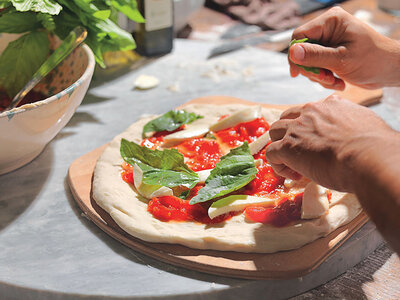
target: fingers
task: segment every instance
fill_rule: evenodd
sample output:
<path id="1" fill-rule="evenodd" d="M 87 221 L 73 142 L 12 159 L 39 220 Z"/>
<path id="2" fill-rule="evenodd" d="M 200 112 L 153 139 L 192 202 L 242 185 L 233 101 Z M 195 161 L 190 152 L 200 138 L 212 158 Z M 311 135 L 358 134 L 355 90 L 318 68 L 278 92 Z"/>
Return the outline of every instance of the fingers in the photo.
<path id="1" fill-rule="evenodd" d="M 295 118 L 299 117 L 301 110 L 301 106 L 297 106 L 290 108 L 286 110 L 281 114 L 280 119 L 295 119 Z"/>
<path id="2" fill-rule="evenodd" d="M 291 120 L 284 119 L 282 120 L 281 118 L 281 120 L 274 122 L 271 126 L 269 130 L 269 134 L 272 141 L 274 141 L 281 140 L 285 135 L 289 126 L 289 124 Z"/>
<path id="3" fill-rule="evenodd" d="M 345 49 L 343 46 L 335 47 L 327 47 L 316 44 L 306 43 L 301 43 L 293 45 L 289 49 L 289 56 L 292 62 L 303 66 L 316 67 L 333 70 L 335 70 L 342 62 Z"/>
<path id="4" fill-rule="evenodd" d="M 266 150 L 266 158 L 268 162 L 269 163 L 270 163 L 275 173 L 283 177 L 288 178 L 295 180 L 299 180 L 302 176 L 298 173 L 291 169 L 287 166 L 282 163 L 281 151 L 281 147 L 279 142 L 274 142 L 268 146 Z"/>

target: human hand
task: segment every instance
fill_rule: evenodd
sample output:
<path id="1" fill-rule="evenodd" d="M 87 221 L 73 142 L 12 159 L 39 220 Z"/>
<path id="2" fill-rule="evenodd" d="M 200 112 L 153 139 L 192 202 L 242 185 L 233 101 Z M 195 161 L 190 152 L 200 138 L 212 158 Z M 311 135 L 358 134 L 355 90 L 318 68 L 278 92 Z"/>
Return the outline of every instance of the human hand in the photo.
<path id="1" fill-rule="evenodd" d="M 367 108 L 342 99 L 338 96 L 331 96 L 321 102 L 309 103 L 301 107 L 294 107 L 283 112 L 280 119 L 272 124 L 269 132 L 272 142 L 266 149 L 266 157 L 268 161 L 279 175 L 293 179 L 299 179 L 300 174 L 326 187 L 341 191 L 354 192 L 355 175 L 368 165 L 363 158 L 369 156 L 364 154 L 372 147 L 379 147 L 379 140 L 393 131 L 377 115 Z"/>
<path id="2" fill-rule="evenodd" d="M 309 38 L 319 44 L 304 43 L 292 45 L 289 50 L 289 60 L 291 77 L 295 77 L 301 74 L 327 88 L 341 90 L 345 88 L 345 81 L 364 88 L 372 89 L 387 86 L 400 86 L 400 42 L 381 35 L 366 24 L 345 11 L 339 7 L 335 7 L 320 16 L 294 30 L 292 38 L 297 39 Z M 321 68 L 320 74 L 315 74 L 302 69 L 295 64 Z"/>

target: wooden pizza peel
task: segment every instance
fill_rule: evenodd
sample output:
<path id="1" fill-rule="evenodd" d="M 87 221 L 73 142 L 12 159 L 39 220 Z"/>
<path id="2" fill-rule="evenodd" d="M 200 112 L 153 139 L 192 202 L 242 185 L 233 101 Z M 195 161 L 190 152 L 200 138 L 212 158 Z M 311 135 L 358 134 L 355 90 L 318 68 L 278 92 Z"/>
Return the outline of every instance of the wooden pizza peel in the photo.
<path id="1" fill-rule="evenodd" d="M 192 249 L 181 245 L 144 242 L 125 233 L 102 208 L 97 205 L 91 196 L 92 175 L 97 160 L 107 145 L 104 145 L 80 157 L 71 164 L 68 174 L 68 182 L 75 200 L 84 213 L 100 228 L 114 238 L 130 248 L 152 257 L 171 264 L 202 272 L 231 277 L 251 279 L 285 279 L 303 276 L 314 270 L 359 229 L 369 220 L 364 211 L 351 222 L 339 228 L 325 237 L 321 238 L 298 249 L 270 254 L 254 253 L 243 253 L 223 251 L 205 250 Z M 365 90 L 349 85 L 346 90 L 337 94 L 359 104 L 370 105 L 378 101 L 382 94 L 381 90 Z M 251 105 L 260 103 L 251 102 L 237 98 L 224 96 L 209 96 L 193 99 L 180 107 L 196 103 L 231 104 L 235 103 Z M 291 105 L 282 105 L 262 104 L 263 107 L 285 109 Z"/>

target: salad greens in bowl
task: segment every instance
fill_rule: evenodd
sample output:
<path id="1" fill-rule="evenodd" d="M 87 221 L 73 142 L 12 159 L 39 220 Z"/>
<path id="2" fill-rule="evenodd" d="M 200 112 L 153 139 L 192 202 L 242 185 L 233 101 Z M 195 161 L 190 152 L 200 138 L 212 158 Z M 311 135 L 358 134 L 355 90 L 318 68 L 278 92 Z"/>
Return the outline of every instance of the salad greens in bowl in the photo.
<path id="1" fill-rule="evenodd" d="M 103 53 L 110 51 L 123 51 L 135 48 L 135 43 L 130 33 L 123 30 L 114 22 L 116 14 L 120 12 L 136 22 L 144 21 L 138 10 L 134 0 L 28 0 L 0 0 L 0 146 L 0 174 L 6 173 L 24 165 L 34 159 L 68 122 L 82 101 L 91 80 L 96 62 L 104 68 Z M 52 52 L 76 25 L 86 28 L 88 35 L 85 41 L 86 45 L 77 48 L 56 68 L 39 83 L 20 106 L 10 111 L 4 111 L 11 100 L 32 76 Z"/>

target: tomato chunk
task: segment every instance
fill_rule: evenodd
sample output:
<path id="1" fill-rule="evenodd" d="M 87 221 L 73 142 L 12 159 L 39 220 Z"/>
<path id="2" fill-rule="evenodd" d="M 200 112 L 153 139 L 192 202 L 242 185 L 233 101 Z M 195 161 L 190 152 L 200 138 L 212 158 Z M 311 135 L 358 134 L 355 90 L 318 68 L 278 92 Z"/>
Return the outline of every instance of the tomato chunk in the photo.
<path id="1" fill-rule="evenodd" d="M 245 193 L 249 195 L 257 196 L 261 197 L 269 194 L 274 191 L 279 189 L 279 190 L 283 188 L 284 178 L 280 176 L 275 174 L 271 166 L 267 163 L 263 163 L 262 165 L 258 167 L 258 171 L 255 179 L 248 184 L 245 188 Z"/>
<path id="2" fill-rule="evenodd" d="M 218 144 L 215 140 L 210 140 L 202 138 L 194 138 L 183 142 L 176 147 L 178 151 L 184 155 L 187 159 L 186 164 L 194 171 L 199 171 L 207 169 L 212 169 L 220 160 L 222 153 Z"/>
<path id="3" fill-rule="evenodd" d="M 293 200 L 286 198 L 282 199 L 278 205 L 273 208 L 261 207 L 259 206 L 247 207 L 244 212 L 247 219 L 257 222 L 266 224 L 270 224 L 277 227 L 281 227 L 286 225 L 293 221 L 300 219 L 301 215 L 301 208 L 303 193 L 300 193 L 295 196 Z"/>
<path id="4" fill-rule="evenodd" d="M 239 146 L 245 141 L 252 142 L 267 131 L 268 131 L 270 126 L 265 120 L 265 119 L 261 117 L 249 122 L 240 123 L 233 127 L 222 130 L 215 133 L 220 140 L 222 142 L 229 145 L 231 147 Z"/>
<path id="5" fill-rule="evenodd" d="M 188 221 L 197 222 L 205 224 L 215 224 L 220 223 L 229 219 L 238 213 L 230 213 L 219 216 L 211 220 L 208 215 L 208 207 L 210 204 L 197 203 L 199 204 L 190 205 L 188 200 L 184 200 L 174 196 L 163 196 L 154 198 L 149 202 L 148 206 L 148 210 L 153 216 L 161 221 L 167 222 L 168 221 Z"/>

